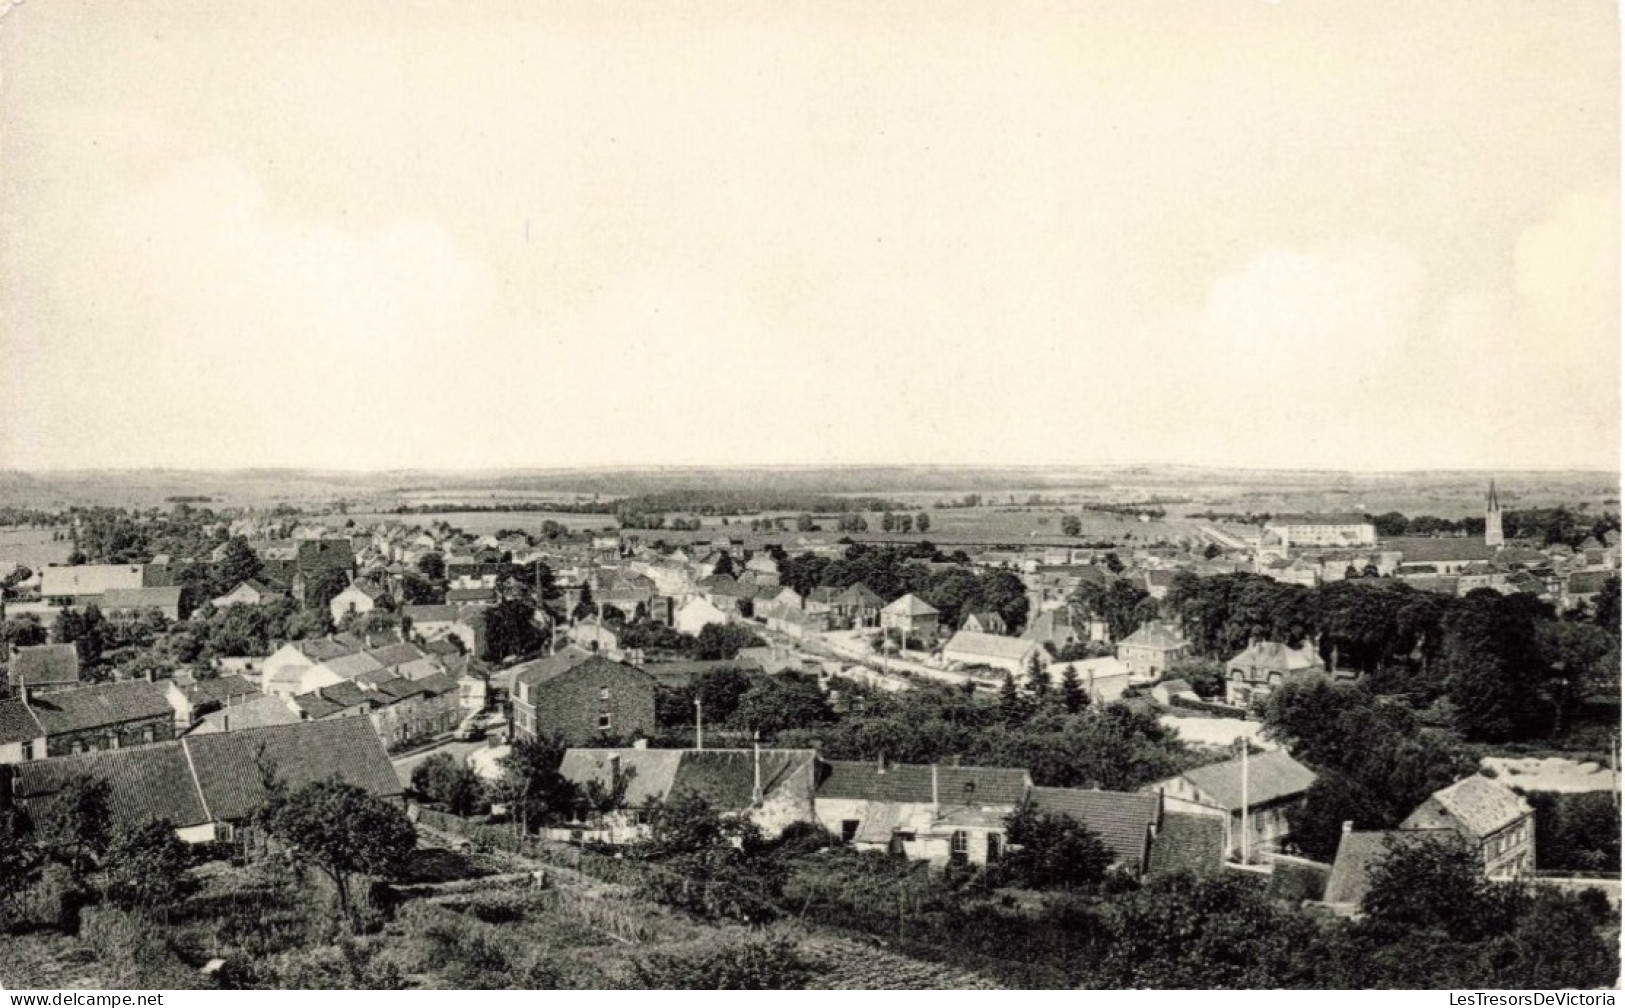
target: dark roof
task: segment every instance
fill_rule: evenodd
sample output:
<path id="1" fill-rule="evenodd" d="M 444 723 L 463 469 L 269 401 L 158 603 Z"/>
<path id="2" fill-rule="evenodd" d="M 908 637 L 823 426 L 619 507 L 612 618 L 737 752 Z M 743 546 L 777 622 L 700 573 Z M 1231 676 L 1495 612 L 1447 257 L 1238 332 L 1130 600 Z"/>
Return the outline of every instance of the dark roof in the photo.
<path id="1" fill-rule="evenodd" d="M 666 662 L 645 664 L 640 668 L 662 685 L 671 686 L 687 685 L 707 671 L 724 668 L 737 668 L 751 674 L 758 674 L 764 671 L 760 662 L 753 659 L 736 658 L 723 660 Z"/>
<path id="2" fill-rule="evenodd" d="M 42 737 L 45 733 L 28 708 L 20 699 L 0 700 L 0 745 L 25 742 Z"/>
<path id="3" fill-rule="evenodd" d="M 187 737 L 183 742 L 189 749 L 198 781 L 210 812 L 216 820 L 239 820 L 253 813 L 265 800 L 261 766 L 269 766 L 290 791 L 331 777 L 362 788 L 377 797 L 396 797 L 403 789 L 379 738 L 367 718 L 348 718 L 322 722 L 309 722 Z"/>
<path id="4" fill-rule="evenodd" d="M 1387 853 L 1390 841 L 1400 843 L 1410 840 L 1429 839 L 1453 843 L 1457 838 L 1453 831 L 1445 829 L 1429 830 L 1351 831 L 1342 834 L 1323 896 L 1324 903 L 1360 904 L 1369 888 L 1369 874 L 1373 865 Z"/>
<path id="5" fill-rule="evenodd" d="M 1041 811 L 1063 814 L 1089 827 L 1114 851 L 1119 861 L 1140 868 L 1145 857 L 1150 828 L 1158 823 L 1161 816 L 1161 800 L 1156 794 L 1061 788 L 1035 787 L 1031 793 L 1032 806 Z"/>
<path id="6" fill-rule="evenodd" d="M 685 750 L 672 784 L 672 792 L 691 790 L 698 793 L 717 808 L 727 810 L 742 809 L 750 806 L 753 797 L 756 761 L 759 757 L 763 794 L 771 793 L 797 770 L 806 767 L 815 757 L 813 750 L 761 750 L 759 756 L 751 750 L 707 750 Z"/>
<path id="7" fill-rule="evenodd" d="M 1284 750 L 1274 750 L 1248 758 L 1248 804 L 1255 806 L 1306 792 L 1317 778 L 1314 773 L 1296 761 Z M 1184 778 L 1224 808 L 1233 811 L 1242 808 L 1242 760 L 1238 758 L 1197 768 L 1185 772 Z"/>
<path id="8" fill-rule="evenodd" d="M 153 818 L 165 818 L 178 827 L 194 826 L 210 820 L 196 785 L 181 742 L 167 742 L 151 745 L 87 753 L 19 764 L 13 767 L 15 797 L 27 807 L 46 800 L 75 776 L 86 775 L 108 783 L 111 793 L 111 811 L 117 820 L 137 825 Z"/>
<path id="9" fill-rule="evenodd" d="M 222 703 L 232 698 L 259 694 L 261 690 L 241 676 L 233 674 L 222 676 L 212 679 L 198 680 L 181 687 L 182 691 L 193 704 Z"/>
<path id="10" fill-rule="evenodd" d="M 1617 576 L 1614 571 L 1583 571 L 1574 573 L 1569 576 L 1567 587 L 1569 592 L 1573 594 L 1592 594 L 1600 592 L 1608 579 Z"/>
<path id="11" fill-rule="evenodd" d="M 1188 870 L 1200 872 L 1219 870 L 1223 862 L 1225 843 L 1225 822 L 1220 816 L 1167 812 L 1163 817 L 1163 821 L 1153 841 L 1147 874 L 1165 874 Z"/>
<path id="12" fill-rule="evenodd" d="M 841 592 L 839 598 L 845 604 L 864 607 L 880 607 L 884 605 L 884 600 L 864 583 L 858 582 Z"/>
<path id="13" fill-rule="evenodd" d="M 818 797 L 923 804 L 932 802 L 932 765 L 890 764 L 883 771 L 876 761 L 828 761 L 818 789 Z M 1016 805 L 1024 800 L 1028 789 L 1028 773 L 1025 769 L 940 765 L 936 769 L 938 801 L 944 804 Z"/>
<path id="14" fill-rule="evenodd" d="M 513 670 L 515 683 L 524 682 L 531 685 L 537 685 L 553 679 L 572 668 L 594 657 L 593 653 L 571 643 L 548 657 L 516 665 Z"/>
<path id="15" fill-rule="evenodd" d="M 109 589 L 103 593 L 100 604 L 103 610 L 110 611 L 155 608 L 159 609 L 176 608 L 180 604 L 182 592 L 181 587 L 141 587 Z"/>
<path id="16" fill-rule="evenodd" d="M 396 643 L 387 646 L 370 650 L 365 652 L 382 666 L 391 667 L 409 663 L 422 657 L 422 652 L 413 645 L 405 643 Z"/>
<path id="17" fill-rule="evenodd" d="M 19 648 L 10 660 L 10 677 L 14 685 L 59 685 L 79 682 L 79 659 L 75 645 L 71 643 L 33 646 Z"/>
<path id="18" fill-rule="evenodd" d="M 350 681 L 342 682 L 291 698 L 301 709 L 313 719 L 330 717 L 339 712 L 363 705 L 371 705 L 372 699 L 363 688 Z"/>
<path id="19" fill-rule="evenodd" d="M 434 605 L 408 605 L 402 608 L 402 615 L 414 623 L 433 622 L 458 622 L 460 618 L 460 612 L 458 607 L 449 605 Z"/>
<path id="20" fill-rule="evenodd" d="M 295 562 L 298 569 L 307 573 L 330 569 L 350 569 L 354 563 L 354 556 L 351 542 L 347 539 L 300 540 L 297 550 Z"/>
<path id="21" fill-rule="evenodd" d="M 29 705 L 47 736 L 60 734 L 164 716 L 173 717 L 173 712 L 161 688 L 144 680 L 129 680 L 34 696 Z"/>

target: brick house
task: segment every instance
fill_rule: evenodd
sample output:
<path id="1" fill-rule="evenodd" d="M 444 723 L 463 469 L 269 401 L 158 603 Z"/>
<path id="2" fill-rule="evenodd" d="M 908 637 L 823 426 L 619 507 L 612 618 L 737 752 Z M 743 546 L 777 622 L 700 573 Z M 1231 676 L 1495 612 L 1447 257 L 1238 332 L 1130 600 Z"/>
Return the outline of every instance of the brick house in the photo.
<path id="1" fill-rule="evenodd" d="M 173 739 L 175 715 L 163 689 L 146 680 L 129 680 L 34 696 L 0 701 L 0 725 L 5 726 L 4 742 L 0 744 L 0 760 L 15 762 L 100 750 L 125 748 Z"/>
<path id="2" fill-rule="evenodd" d="M 546 659 L 532 663 L 516 677 L 513 698 L 513 732 L 516 739 L 533 739 L 559 735 L 571 746 L 617 738 L 633 738 L 647 733 L 655 727 L 655 679 L 639 668 L 595 655 L 580 661 L 556 662 Z"/>

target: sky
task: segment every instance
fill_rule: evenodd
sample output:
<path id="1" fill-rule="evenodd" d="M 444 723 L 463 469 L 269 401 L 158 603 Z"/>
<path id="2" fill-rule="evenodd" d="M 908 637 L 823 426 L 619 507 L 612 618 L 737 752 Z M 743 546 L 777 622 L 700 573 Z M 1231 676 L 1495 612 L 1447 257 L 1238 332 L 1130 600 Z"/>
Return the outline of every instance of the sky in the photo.
<path id="1" fill-rule="evenodd" d="M 562 3 L 452 0 L 27 0 L 0 19 L 0 469 L 139 467 L 493 468 L 641 464 L 1181 464 L 1338 469 L 1618 467 L 1620 432 L 1620 26 L 1615 4 L 1593 0 L 1136 0 L 1132 2 L 755 0 Z"/>

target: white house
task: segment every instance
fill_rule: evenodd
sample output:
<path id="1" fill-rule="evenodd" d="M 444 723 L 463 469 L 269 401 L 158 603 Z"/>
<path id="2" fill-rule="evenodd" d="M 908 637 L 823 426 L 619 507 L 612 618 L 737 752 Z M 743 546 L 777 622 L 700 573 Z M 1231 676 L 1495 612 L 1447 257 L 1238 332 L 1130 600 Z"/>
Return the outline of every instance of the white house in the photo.
<path id="1" fill-rule="evenodd" d="M 940 655 L 946 664 L 985 665 L 1005 670 L 1018 677 L 1028 674 L 1032 662 L 1037 661 L 1040 666 L 1047 666 L 1050 662 L 1049 653 L 1034 641 L 966 630 L 955 632 Z"/>
<path id="2" fill-rule="evenodd" d="M 675 619 L 676 629 L 680 632 L 696 636 L 708 625 L 725 625 L 729 622 L 728 616 L 704 597 L 696 596 L 685 603 L 678 609 Z"/>

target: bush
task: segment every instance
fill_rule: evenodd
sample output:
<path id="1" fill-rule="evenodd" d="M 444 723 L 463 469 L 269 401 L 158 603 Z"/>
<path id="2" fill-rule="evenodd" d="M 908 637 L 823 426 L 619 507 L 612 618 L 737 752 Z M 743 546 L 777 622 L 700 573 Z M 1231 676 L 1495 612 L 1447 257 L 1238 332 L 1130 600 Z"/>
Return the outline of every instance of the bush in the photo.
<path id="1" fill-rule="evenodd" d="M 102 964 L 110 970 L 108 987 L 132 989 L 212 989 L 215 985 L 182 960 L 160 931 L 146 920 L 125 911 L 106 907 L 87 910 L 83 916 L 80 938 L 94 950 Z"/>
<path id="2" fill-rule="evenodd" d="M 648 989 L 726 990 L 781 990 L 804 989 L 814 974 L 812 964 L 799 954 L 794 943 L 784 937 L 766 940 L 745 942 L 710 952 L 686 956 L 660 955 L 639 961 L 634 968 L 639 986 Z"/>
<path id="3" fill-rule="evenodd" d="M 55 929 L 67 934 L 75 933 L 80 927 L 79 910 L 88 902 L 90 894 L 66 866 L 53 862 L 45 865 L 38 879 L 0 906 L 0 928 L 13 932 L 44 928 Z"/>

